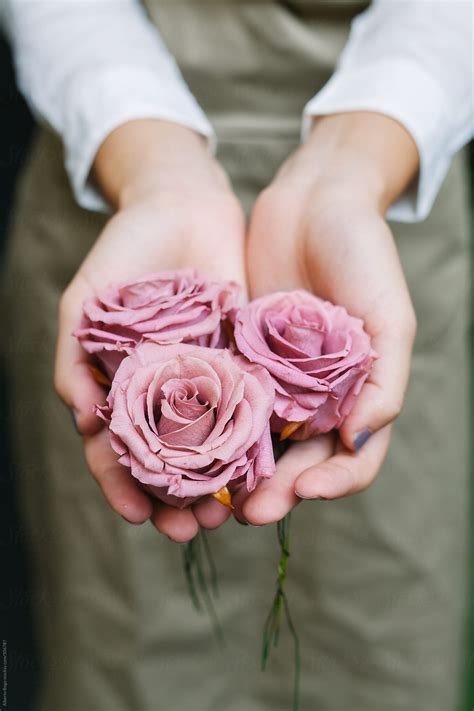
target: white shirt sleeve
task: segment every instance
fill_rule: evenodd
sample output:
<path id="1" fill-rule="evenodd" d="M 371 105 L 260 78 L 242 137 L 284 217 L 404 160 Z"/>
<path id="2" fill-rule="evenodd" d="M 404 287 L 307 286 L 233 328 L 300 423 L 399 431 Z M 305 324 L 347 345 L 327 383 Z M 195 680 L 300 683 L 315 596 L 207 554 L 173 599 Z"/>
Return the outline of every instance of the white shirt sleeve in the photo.
<path id="1" fill-rule="evenodd" d="M 468 142 L 473 133 L 474 111 L 473 17 L 474 7 L 472 0 L 374 0 L 372 6 L 353 21 L 348 42 L 342 54 L 336 71 L 326 85 L 304 108 L 302 138 L 307 137 L 313 116 L 361 110 L 378 112 L 398 120 L 411 134 L 417 145 L 420 158 L 420 174 L 388 212 L 388 218 L 403 222 L 423 220 L 429 213 L 455 152 Z"/>
<path id="2" fill-rule="evenodd" d="M 133 119 L 156 118 L 172 121 L 190 127 L 208 138 L 212 149 L 215 143 L 213 129 L 185 83 L 176 64 L 138 0 L 0 0 L 3 24 L 12 43 L 19 87 L 37 118 L 46 123 L 62 137 L 65 150 L 65 163 L 77 201 L 81 206 L 93 210 L 108 210 L 107 205 L 90 180 L 91 167 L 100 144 L 113 129 Z"/>

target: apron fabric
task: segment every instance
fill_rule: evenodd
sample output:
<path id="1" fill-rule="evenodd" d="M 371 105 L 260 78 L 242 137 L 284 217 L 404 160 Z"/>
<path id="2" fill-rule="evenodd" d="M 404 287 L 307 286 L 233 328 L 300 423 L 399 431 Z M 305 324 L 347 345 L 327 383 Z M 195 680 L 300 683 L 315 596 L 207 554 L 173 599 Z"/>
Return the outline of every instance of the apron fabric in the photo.
<path id="1" fill-rule="evenodd" d="M 227 644 L 223 651 L 215 642 L 208 619 L 192 610 L 182 571 L 180 547 L 159 534 L 149 524 L 132 527 L 111 511 L 86 470 L 80 443 L 66 410 L 53 393 L 52 378 L 58 299 L 104 225 L 106 218 L 76 206 L 65 174 L 60 141 L 46 130 L 39 130 L 20 183 L 6 267 L 6 353 L 12 388 L 12 433 L 16 448 L 20 500 L 34 574 L 37 629 L 44 673 L 36 711 L 283 711 L 291 709 L 292 645 L 286 630 L 265 674 L 259 668 L 261 629 L 274 592 L 278 550 L 275 527 L 242 527 L 232 521 L 208 535 L 219 570 L 220 595 L 216 606 Z M 468 238 L 466 172 L 463 156 L 456 157 L 429 218 L 421 224 L 392 225 L 420 324 L 406 404 L 394 428 L 392 447 L 376 483 L 366 493 L 335 502 L 306 502 L 294 510 L 288 592 L 302 648 L 301 710 L 311 711 L 456 711 L 461 684 L 465 615 L 467 512 L 467 346 Z M 178 62 L 188 84 L 217 129 L 220 159 L 247 211 L 282 162 L 298 143 L 302 106 L 330 77 L 347 36 L 351 17 L 365 6 L 355 2 L 196 2 L 148 0 L 146 8 Z"/>

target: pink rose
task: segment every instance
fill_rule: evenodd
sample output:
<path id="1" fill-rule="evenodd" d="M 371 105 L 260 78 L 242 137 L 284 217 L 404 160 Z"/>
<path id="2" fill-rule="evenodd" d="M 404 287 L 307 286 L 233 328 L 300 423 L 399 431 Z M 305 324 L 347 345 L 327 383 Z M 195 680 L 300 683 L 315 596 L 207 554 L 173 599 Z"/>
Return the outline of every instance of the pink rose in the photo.
<path id="1" fill-rule="evenodd" d="M 265 370 L 228 351 L 180 344 L 165 346 L 149 342 L 137 347 L 132 354 L 123 360 L 117 371 L 104 408 L 98 408 L 98 414 L 109 422 L 112 448 L 120 455 L 119 461 L 156 497 L 174 506 L 183 507 L 205 495 L 215 493 L 227 485 L 231 491 L 238 484 L 245 483 L 250 492 L 261 477 L 272 477 L 275 469 L 269 425 L 269 419 L 273 409 L 274 391 L 271 379 Z"/>
<path id="2" fill-rule="evenodd" d="M 241 288 L 233 282 L 214 282 L 206 279 L 193 270 L 187 269 L 149 275 L 133 281 L 108 287 L 83 305 L 84 313 L 80 328 L 74 334 L 87 352 L 95 354 L 111 378 L 125 356 L 131 353 L 137 344 L 149 339 L 161 343 L 179 343 L 184 342 L 209 347 L 224 347 L 229 344 L 223 321 L 229 317 L 237 305 Z"/>
<path id="3" fill-rule="evenodd" d="M 350 412 L 376 357 L 369 336 L 364 330 L 362 320 L 349 315 L 343 307 L 337 306 L 301 290 L 287 293 L 279 292 L 255 300 L 237 313 L 234 334 L 238 349 L 252 362 L 264 366 L 272 376 L 275 388 L 275 405 L 271 425 L 273 431 L 280 432 L 290 423 L 304 423 L 292 433 L 292 439 L 303 439 L 338 428 Z"/>

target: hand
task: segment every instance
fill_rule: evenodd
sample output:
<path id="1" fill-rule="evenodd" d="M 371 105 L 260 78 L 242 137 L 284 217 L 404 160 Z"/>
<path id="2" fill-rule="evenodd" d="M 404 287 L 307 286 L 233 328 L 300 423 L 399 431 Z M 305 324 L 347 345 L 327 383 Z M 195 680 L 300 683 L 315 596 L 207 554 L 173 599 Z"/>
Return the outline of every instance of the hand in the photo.
<path id="1" fill-rule="evenodd" d="M 197 533 L 198 525 L 210 528 L 218 526 L 228 518 L 230 511 L 212 498 L 204 499 L 191 509 L 178 510 L 151 499 L 131 476 L 128 470 L 117 463 L 117 455 L 111 450 L 108 433 L 94 413 L 94 404 L 104 402 L 105 393 L 92 377 L 89 368 L 91 360 L 71 334 L 79 325 L 84 301 L 105 285 L 141 276 L 152 271 L 193 266 L 211 277 L 245 283 L 243 256 L 244 220 L 241 208 L 232 193 L 226 176 L 210 155 L 201 137 L 186 128 L 159 121 L 135 121 L 120 127 L 109 135 L 99 151 L 94 166 L 94 176 L 106 198 L 117 209 L 61 298 L 55 374 L 55 384 L 58 394 L 73 411 L 79 432 L 83 435 L 86 459 L 90 470 L 111 507 L 131 523 L 142 523 L 150 518 L 158 530 L 179 542 L 187 541 Z"/>
<path id="2" fill-rule="evenodd" d="M 409 376 L 411 354 L 415 331 L 415 316 L 393 238 L 384 216 L 388 207 L 415 176 L 418 164 L 417 150 L 409 134 L 395 121 L 379 114 L 357 113 L 325 117 L 317 121 L 307 142 L 284 165 L 272 183 L 258 199 L 251 219 L 247 251 L 249 286 L 252 298 L 271 291 L 304 288 L 324 298 L 345 306 L 350 313 L 363 319 L 379 356 L 351 414 L 340 429 L 339 439 L 320 438 L 302 443 L 294 443 L 280 460 L 276 477 L 264 482 L 250 495 L 240 493 L 236 508 L 237 517 L 257 525 L 281 520 L 302 498 L 334 499 L 361 491 L 373 481 L 385 457 L 390 439 L 390 424 L 400 413 Z"/>

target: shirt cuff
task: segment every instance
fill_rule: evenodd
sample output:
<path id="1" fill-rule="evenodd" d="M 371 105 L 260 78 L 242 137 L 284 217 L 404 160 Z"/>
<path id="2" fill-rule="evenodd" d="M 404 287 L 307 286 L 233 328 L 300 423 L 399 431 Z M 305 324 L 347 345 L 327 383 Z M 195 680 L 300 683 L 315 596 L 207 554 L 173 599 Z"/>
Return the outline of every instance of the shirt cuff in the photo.
<path id="1" fill-rule="evenodd" d="M 95 211 L 109 212 L 110 208 L 90 178 L 91 168 L 99 147 L 110 132 L 129 121 L 140 119 L 160 119 L 177 123 L 194 130 L 208 139 L 209 148 L 213 153 L 216 148 L 216 138 L 212 126 L 185 84 L 175 83 L 160 87 L 160 79 L 156 72 L 144 67 L 115 66 L 101 69 L 99 76 L 88 71 L 74 82 L 73 96 L 66 103 L 65 128 L 63 137 L 65 149 L 65 164 L 77 202 L 84 208 Z"/>
<path id="2" fill-rule="evenodd" d="M 311 128 L 312 119 L 316 116 L 355 111 L 371 111 L 387 115 L 401 123 L 412 136 L 417 146 L 420 159 L 419 175 L 390 208 L 387 214 L 388 219 L 401 222 L 411 222 L 423 220 L 427 217 L 449 167 L 452 153 L 445 149 L 450 142 L 449 125 L 446 114 L 450 109 L 447 98 L 430 73 L 426 72 L 418 63 L 398 58 L 396 61 L 388 60 L 378 62 L 376 66 L 363 66 L 356 68 L 346 68 L 338 70 L 324 87 L 303 109 L 302 140 L 306 139 Z"/>

